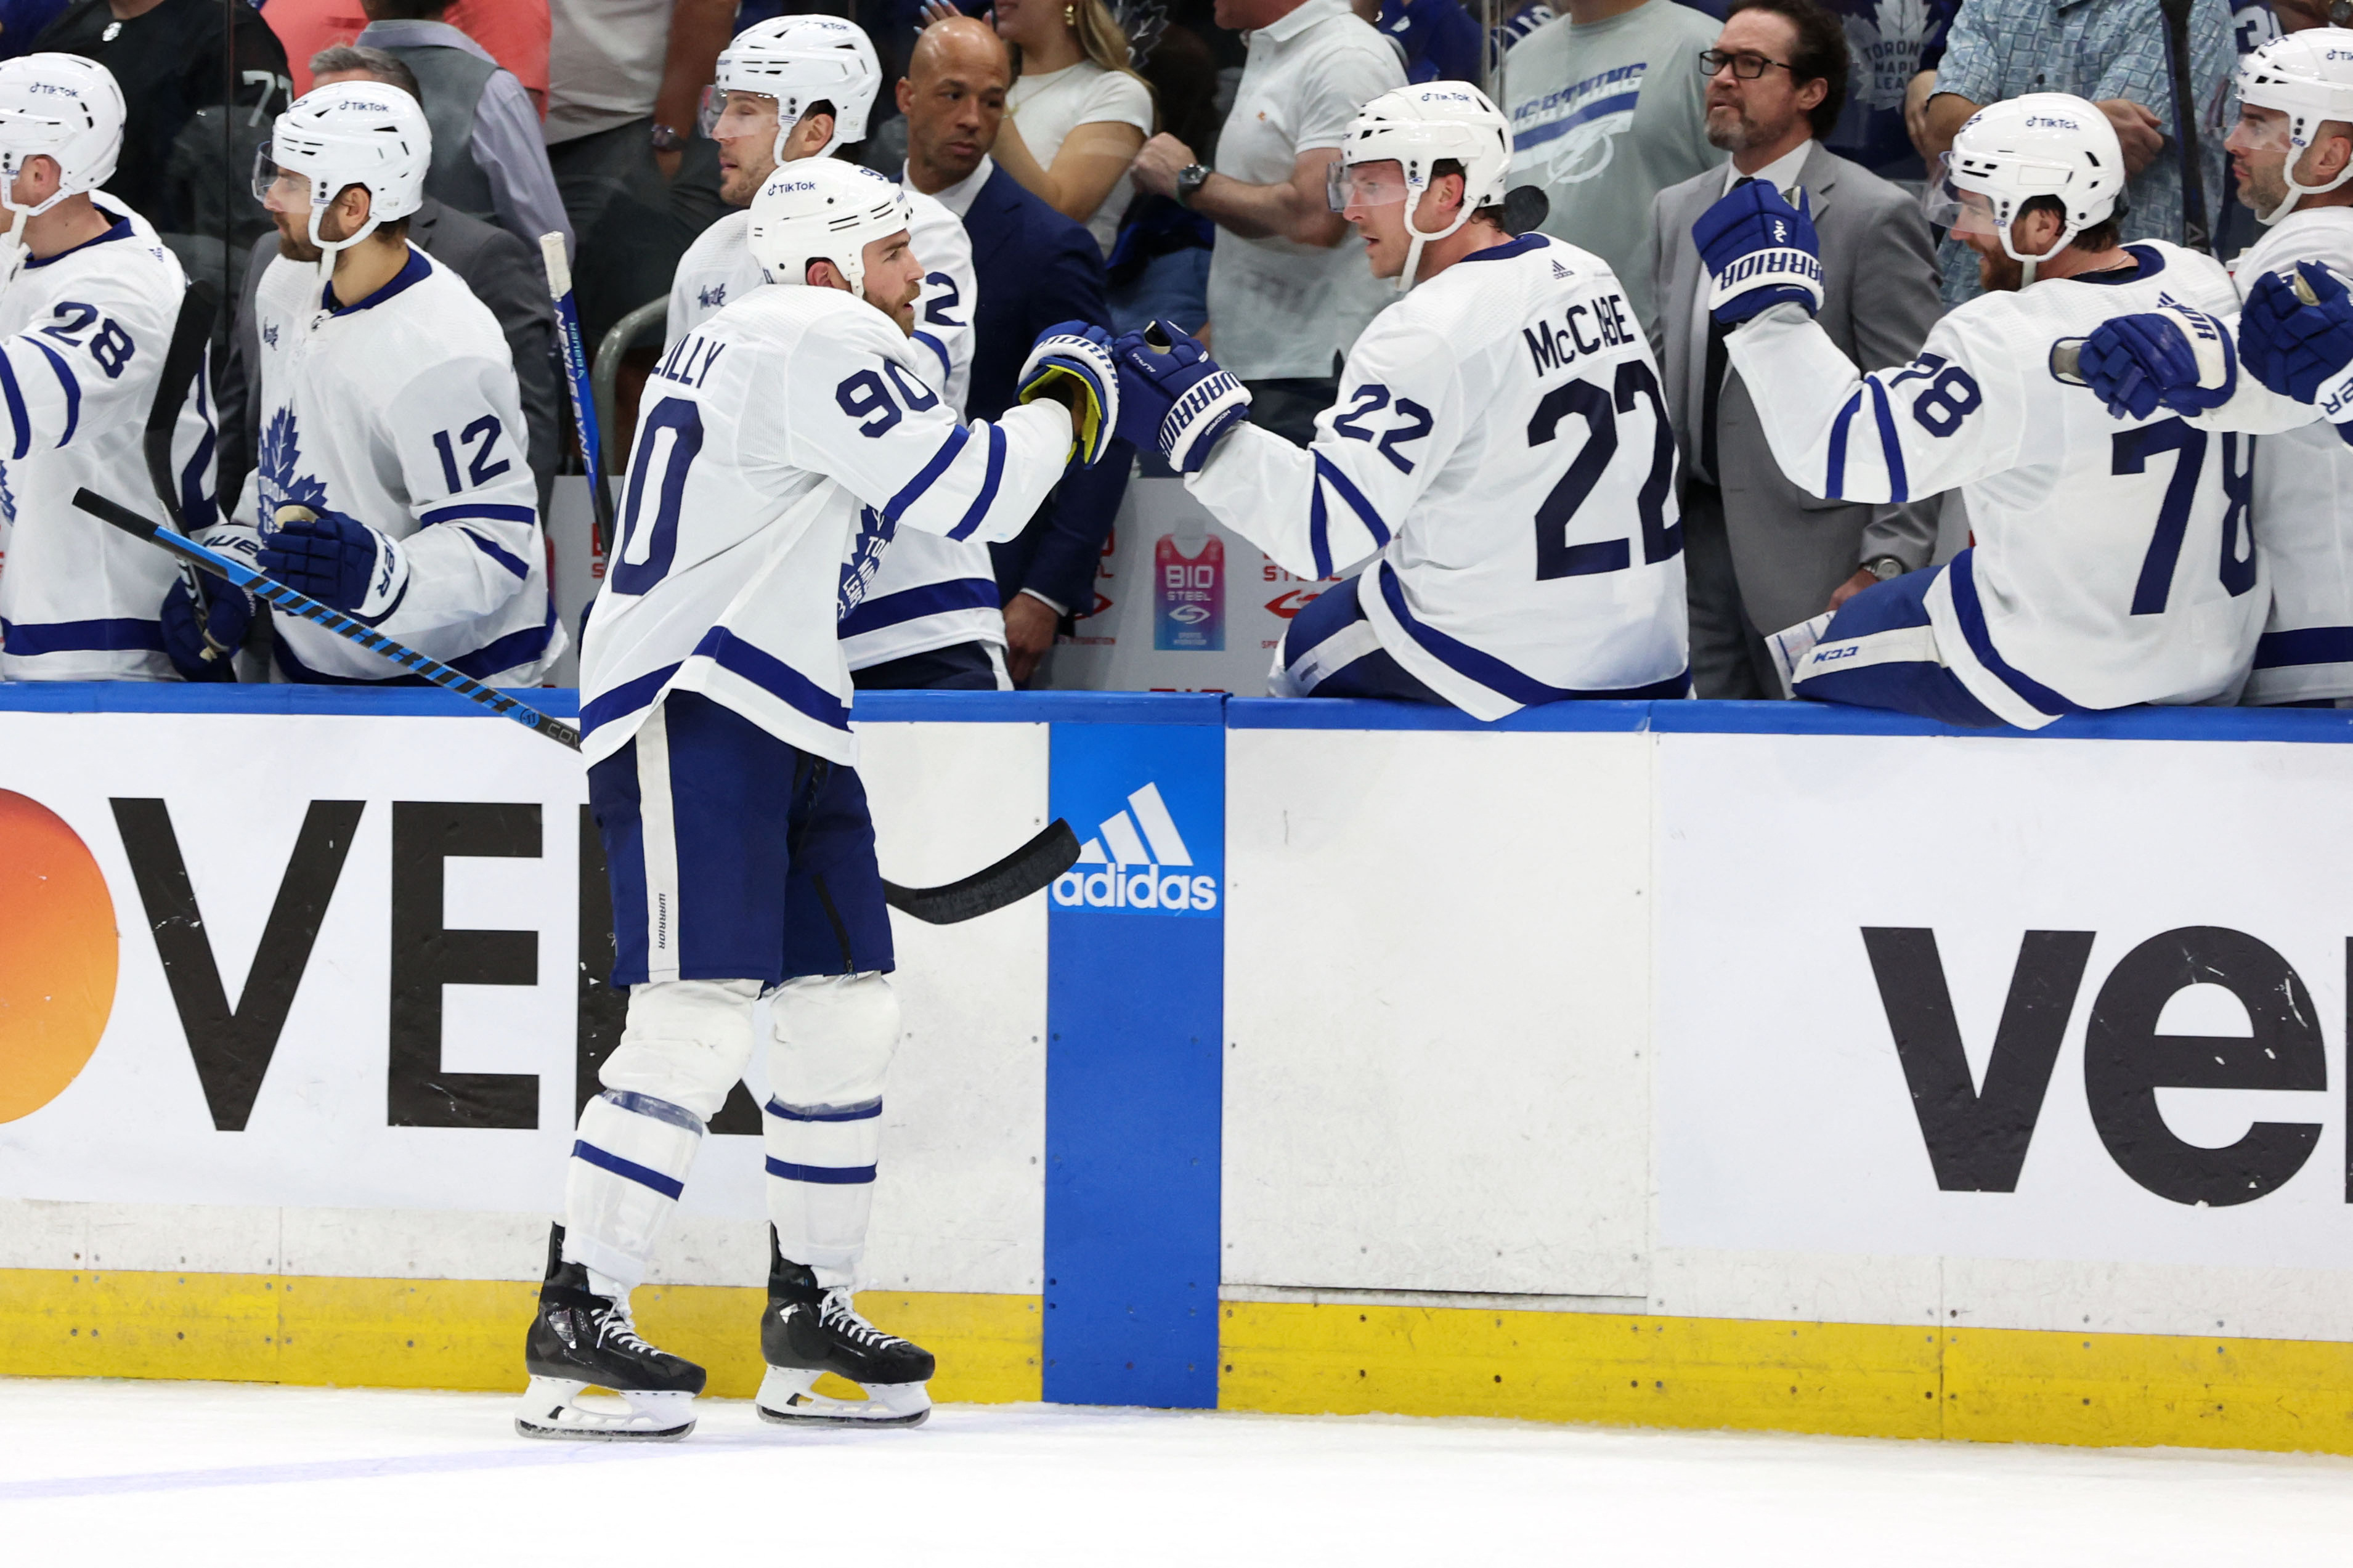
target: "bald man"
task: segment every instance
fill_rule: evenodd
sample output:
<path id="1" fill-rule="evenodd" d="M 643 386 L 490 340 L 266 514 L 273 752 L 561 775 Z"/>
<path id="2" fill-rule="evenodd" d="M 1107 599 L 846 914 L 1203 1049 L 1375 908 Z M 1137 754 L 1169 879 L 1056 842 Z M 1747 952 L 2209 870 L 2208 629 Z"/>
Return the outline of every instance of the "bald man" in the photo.
<path id="1" fill-rule="evenodd" d="M 1003 117 L 1011 68 L 1004 46 L 991 27 L 975 18 L 956 17 L 934 24 L 922 33 L 896 93 L 907 119 L 909 152 L 903 179 L 911 188 L 934 197 L 962 218 L 972 245 L 977 289 L 968 416 L 993 421 L 1014 402 L 1019 368 L 1042 329 L 1074 318 L 1110 328 L 1102 252 L 1087 230 L 1027 191 L 988 156 Z M 1125 485 L 1133 450 L 1122 442 L 1098 466 L 1070 472 L 1019 537 L 991 547 L 1005 614 L 1008 667 L 1016 684 L 1027 685 L 1061 626 L 1093 610 L 1097 563 Z"/>

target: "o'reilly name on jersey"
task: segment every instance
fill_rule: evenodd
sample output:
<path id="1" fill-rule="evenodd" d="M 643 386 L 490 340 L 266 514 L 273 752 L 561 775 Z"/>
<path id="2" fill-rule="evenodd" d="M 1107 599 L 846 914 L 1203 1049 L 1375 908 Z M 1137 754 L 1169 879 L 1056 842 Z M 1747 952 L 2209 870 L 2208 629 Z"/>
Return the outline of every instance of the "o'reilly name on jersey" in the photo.
<path id="1" fill-rule="evenodd" d="M 1220 897 L 1216 876 L 1194 870 L 1194 859 L 1155 784 L 1149 783 L 1128 795 L 1126 807 L 1101 822 L 1097 835 L 1085 840 L 1075 865 L 1051 886 L 1053 904 L 1063 909 L 1112 909 L 1175 914 L 1213 912 Z"/>
<path id="2" fill-rule="evenodd" d="M 1522 331 L 1538 375 L 1565 367 L 1581 356 L 1628 346 L 1640 339 L 1627 318 L 1627 304 L 1621 294 L 1611 293 L 1588 302 L 1580 301 L 1568 305 L 1559 324 L 1540 321 Z"/>

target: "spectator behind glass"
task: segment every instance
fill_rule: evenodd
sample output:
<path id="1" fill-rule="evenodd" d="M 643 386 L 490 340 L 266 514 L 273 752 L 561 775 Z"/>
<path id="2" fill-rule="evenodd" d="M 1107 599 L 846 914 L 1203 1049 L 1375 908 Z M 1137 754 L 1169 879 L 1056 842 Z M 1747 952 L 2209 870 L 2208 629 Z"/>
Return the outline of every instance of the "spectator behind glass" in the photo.
<path id="1" fill-rule="evenodd" d="M 226 292 L 228 254 L 241 252 L 272 223 L 249 189 L 255 152 L 268 138 L 273 116 L 290 102 L 286 56 L 267 23 L 242 0 L 78 0 L 39 37 L 38 49 L 79 55 L 105 66 L 121 88 L 127 110 L 121 153 L 115 173 L 102 188 L 150 221 L 194 279 L 207 279 Z M 236 80 L 235 113 L 222 110 L 225 74 Z M 224 69 L 223 36 L 233 25 L 232 57 Z"/>
<path id="2" fill-rule="evenodd" d="M 1667 0 L 1567 0 L 1561 16 L 1521 39 L 1505 58 L 1501 101 L 1514 132 L 1513 183 L 1538 185 L 1551 205 L 1542 231 L 1597 254 L 1616 272 L 1641 319 L 1653 319 L 1652 282 L 1643 264 L 1653 199 L 1661 190 L 1720 164 L 1723 156 L 1705 137 L 1705 80 L 1695 61 L 1716 40 L 1717 24 L 1696 9 Z"/>
<path id="3" fill-rule="evenodd" d="M 0 0 L 0 59 L 13 58 L 33 51 L 37 36 L 67 7 L 69 0 Z"/>
<path id="4" fill-rule="evenodd" d="M 408 242 L 453 272 L 496 318 L 509 346 L 527 427 L 527 460 L 535 476 L 542 514 L 545 514 L 563 438 L 565 412 L 553 312 L 536 245 L 527 246 L 507 231 L 446 206 L 433 196 L 429 177 L 422 206 L 408 219 Z M 263 273 L 279 256 L 312 260 L 307 243 L 292 244 L 275 227 L 255 243 L 245 264 L 242 288 L 230 300 L 230 342 L 217 377 L 218 459 L 222 493 L 236 496 L 251 470 L 261 391 L 252 368 L 259 363 L 254 300 Z M 416 77 L 399 57 L 385 50 L 345 45 L 323 49 L 304 63 L 316 86 L 351 80 L 378 80 L 423 101 Z"/>
<path id="5" fill-rule="evenodd" d="M 1216 151 L 1216 172 L 1204 171 L 1193 148 L 1166 132 L 1149 141 L 1133 165 L 1136 188 L 1176 199 L 1219 225 L 1208 280 L 1209 329 L 1220 364 L 1251 390 L 1253 422 L 1303 447 L 1314 437 L 1314 418 L 1335 399 L 1339 364 L 1367 321 L 1395 297 L 1395 288 L 1372 278 L 1347 224 L 1331 208 L 1326 176 L 1350 122 L 1366 101 L 1405 82 L 1396 54 L 1345 0 L 1216 0 L 1217 25 L 1248 30 L 1248 61 Z"/>
<path id="6" fill-rule="evenodd" d="M 1124 333 L 1165 318 L 1198 335 L 1208 320 L 1207 286 L 1217 227 L 1204 216 L 1189 211 L 1169 197 L 1144 192 L 1131 202 L 1107 264 L 1111 286 L 1108 300 L 1115 330 Z M 1213 156 L 1220 121 L 1217 105 L 1218 68 L 1210 46 L 1194 29 L 1172 22 L 1136 66 L 1153 87 L 1168 131 L 1183 142 Z"/>
<path id="7" fill-rule="evenodd" d="M 481 221 L 497 223 L 533 249 L 545 233 L 562 233 L 570 250 L 574 237 L 555 186 L 537 117 L 518 78 L 499 66 L 483 46 L 445 20 L 446 0 L 362 0 L 371 23 L 357 39 L 360 46 L 397 56 L 413 72 L 432 135 L 433 152 L 425 190 L 446 206 Z"/>
<path id="8" fill-rule="evenodd" d="M 1128 38 L 1102 0 L 996 0 L 992 14 L 997 30 L 1010 47 L 1018 75 L 1007 97 L 1008 116 L 991 153 L 997 163 L 1056 210 L 1085 226 L 1108 256 L 1133 192 L 1127 166 L 1155 127 L 1152 89 L 1132 68 Z M 953 12 L 943 3 L 926 13 L 934 19 Z"/>
<path id="9" fill-rule="evenodd" d="M 993 419 L 1014 400 L 1020 368 L 1039 333 L 1071 319 L 1108 326 L 1102 253 L 1089 232 L 1029 193 L 988 154 L 999 131 L 1011 75 L 1005 47 L 986 23 L 960 16 L 934 23 L 921 35 L 895 95 L 909 133 L 905 184 L 936 198 L 964 221 L 971 244 L 979 303 L 972 315 L 974 347 L 966 413 L 973 419 Z M 1124 489 L 1133 451 L 1122 442 L 1092 468 L 1071 470 L 1019 537 L 991 547 L 1005 617 L 1008 663 L 1015 683 L 1026 686 L 1063 621 L 1092 611 L 1097 564 Z"/>
<path id="10" fill-rule="evenodd" d="M 1941 58 L 1949 27 L 1961 0 L 1911 0 L 1891 5 L 1883 0 L 1824 0 L 1831 11 L 1841 16 L 1852 66 L 1847 103 L 1835 129 L 1821 141 L 1833 152 L 1885 179 L 1915 182 L 1924 178 L 1924 166 L 1906 127 L 1906 91 L 1919 73 L 1934 70 Z"/>
<path id="11" fill-rule="evenodd" d="M 442 19 L 488 51 L 499 66 L 517 77 L 530 97 L 535 116 L 545 119 L 549 68 L 550 25 L 547 0 L 451 0 Z M 360 0 L 266 0 L 261 8 L 289 57 L 294 96 L 301 97 L 313 86 L 309 62 L 316 54 L 333 46 L 353 44 L 370 21 Z"/>
<path id="12" fill-rule="evenodd" d="M 1757 396 L 1729 366 L 1726 328 L 1708 312 L 1712 285 L 1693 237 L 1693 225 L 1736 185 L 1764 179 L 1794 203 L 1808 192 L 1819 237 L 1824 296 L 1815 320 L 1842 354 L 1873 371 L 1911 361 L 1941 312 L 1932 238 L 1915 195 L 1830 152 L 1816 140 L 1839 123 L 1851 66 L 1841 20 L 1816 0 L 1736 0 L 1713 52 L 1701 60 L 1719 67 L 1707 79 L 1707 134 L 1733 161 L 1661 192 L 1653 206 L 1654 278 L 1667 406 L 1683 451 L 1681 471 L 1693 681 L 1697 697 L 1754 700 L 1782 695 L 1762 637 L 1833 608 L 1862 589 L 1929 563 L 1939 510 L 1933 500 L 1894 506 L 1822 501 L 1788 479 L 1774 458 L 1757 412 Z"/>
<path id="13" fill-rule="evenodd" d="M 2183 142 L 2176 133 L 2167 26 L 2158 0 L 2078 0 L 2062 9 L 2047 0 L 1965 0 L 1950 29 L 1944 56 L 1933 79 L 1913 89 L 1927 95 L 1919 121 L 1919 152 L 1931 165 L 1951 148 L 1953 137 L 1982 106 L 2032 92 L 2068 93 L 2094 101 L 2116 129 L 2129 178 L 2116 216 L 2124 242 L 2147 237 L 2186 244 Z M 2204 214 L 2211 224 L 2223 191 L 2222 120 L 2233 59 L 2230 13 L 2223 0 L 2191 0 L 2188 22 L 2189 102 L 2200 157 L 2198 175 Z M 1962 242 L 1947 237 L 1940 250 L 1947 303 L 1957 303 L 1980 293 L 1979 257 Z"/>
<path id="14" fill-rule="evenodd" d="M 715 152 L 696 132 L 704 91 L 714 77 L 717 55 L 733 33 L 734 0 L 551 0 L 551 101 L 543 130 L 549 159 L 577 242 L 575 279 L 583 324 L 591 349 L 622 315 L 666 294 L 679 262 L 695 237 L 729 209 L 719 195 Z"/>
<path id="15" fill-rule="evenodd" d="M 1398 52 L 1409 81 L 1419 83 L 1445 79 L 1478 84 L 1482 73 L 1481 26 L 1457 0 L 1358 0 L 1358 15 L 1374 12 L 1367 17 Z"/>

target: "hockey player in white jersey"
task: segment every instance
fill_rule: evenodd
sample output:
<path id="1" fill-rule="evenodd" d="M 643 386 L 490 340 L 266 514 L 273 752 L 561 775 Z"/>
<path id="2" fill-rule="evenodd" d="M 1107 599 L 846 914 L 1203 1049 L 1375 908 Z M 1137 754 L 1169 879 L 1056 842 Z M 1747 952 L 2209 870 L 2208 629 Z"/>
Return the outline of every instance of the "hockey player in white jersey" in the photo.
<path id="1" fill-rule="evenodd" d="M 189 676 L 222 679 L 231 674 L 226 656 L 242 629 L 241 597 L 230 590 L 216 624 L 223 641 L 210 649 L 188 608 L 187 590 L 167 556 L 75 510 L 71 497 L 85 485 L 162 523 L 168 519 L 146 476 L 141 439 L 186 283 L 178 262 L 143 224 L 95 205 L 91 193 L 113 173 L 121 142 L 125 103 L 107 69 L 80 57 L 45 52 L 0 63 L 0 202 L 10 215 L 0 249 L 0 679 L 169 679 L 175 673 L 163 606 L 176 595 Z M 174 461 L 181 509 L 191 528 L 215 523 L 210 406 L 200 386 L 181 410 Z"/>
<path id="2" fill-rule="evenodd" d="M 1116 426 L 1117 379 L 1103 333 L 1041 337 L 1022 376 L 1024 403 L 995 423 L 962 424 L 921 374 L 924 351 L 908 338 L 922 274 L 909 249 L 904 193 L 883 177 L 839 161 L 812 158 L 776 171 L 754 202 L 748 240 L 768 279 L 675 343 L 647 387 L 611 567 L 588 621 L 581 676 L 583 748 L 612 882 L 618 984 L 630 990 L 627 1026 L 580 1121 L 545 1282 L 524 1350 L 531 1378 L 518 1429 L 539 1436 L 668 1437 L 685 1434 L 703 1372 L 638 1338 L 628 1310 L 711 1117 L 750 1060 L 754 999 L 769 996 L 774 1030 L 764 1127 L 773 1254 L 758 1412 L 771 1421 L 921 1421 L 933 1356 L 861 1319 L 852 1300 L 874 1190 L 886 1073 L 899 1034 L 891 934 L 849 716 L 852 689 L 835 622 L 869 585 L 874 555 L 897 530 L 994 541 L 1017 533 L 1073 456 L 1096 461 Z M 575 1403 L 584 1384 L 624 1394 L 633 1413 L 605 1416 Z M 832 1402 L 809 1392 L 826 1371 L 864 1385 L 867 1401 Z"/>
<path id="3" fill-rule="evenodd" d="M 261 278 L 256 299 L 262 412 L 256 467 L 217 546 L 247 550 L 265 574 L 490 685 L 533 685 L 565 644 L 548 588 L 548 567 L 512 356 L 497 321 L 458 277 L 407 243 L 406 218 L 418 208 L 430 154 L 427 121 L 411 96 L 378 83 L 349 81 L 316 89 L 279 115 L 256 172 L 256 191 L 280 226 L 280 254 Z M 414 683 L 416 677 L 385 678 L 380 659 L 310 621 L 280 614 L 272 625 L 277 669 L 287 680 L 371 684 Z"/>
<path id="4" fill-rule="evenodd" d="M 1862 375 L 1812 321 L 1821 276 L 1810 221 L 1767 184 L 1732 191 L 1694 226 L 1717 320 L 1737 323 L 1727 348 L 1746 384 L 1770 391 L 1757 404 L 1772 453 L 1792 480 L 1825 499 L 1888 502 L 1962 488 L 1975 542 L 1946 566 L 1864 589 L 1837 612 L 1775 637 L 1801 697 L 1898 710 L 1966 726 L 2039 728 L 2065 714 L 2138 704 L 2233 700 L 2243 681 L 2267 602 L 2245 514 L 2242 451 L 2169 416 L 2115 423 L 2095 398 L 2054 375 L 2053 345 L 2084 336 L 2108 316 L 2173 299 L 2212 310 L 2234 297 L 2218 263 L 2161 241 L 2118 246 L 2113 219 L 2125 175 L 2116 134 L 2094 105 L 2063 94 L 2033 94 L 1985 108 L 1958 132 L 1947 163 L 1951 206 L 1935 216 L 1978 251 L 1988 292 L 1947 315 L 1909 365 Z"/>
<path id="5" fill-rule="evenodd" d="M 803 158 L 851 156 L 863 143 L 883 76 L 864 29 L 839 17 L 806 14 L 765 20 L 737 35 L 719 58 L 714 88 L 719 112 L 711 130 L 720 151 L 723 199 L 746 206 L 775 168 Z M 860 689 L 918 687 L 1006 688 L 1005 631 L 990 553 L 980 542 L 912 532 L 895 539 L 867 596 L 840 627 L 853 676 Z M 926 274 L 913 336 L 925 378 L 960 417 L 965 407 L 973 348 L 971 321 L 977 292 L 969 240 L 960 219 L 936 198 L 908 189 L 911 244 Z M 667 341 L 674 345 L 710 315 L 758 285 L 762 275 L 745 242 L 749 214 L 737 211 L 707 227 L 680 262 L 669 303 Z"/>
<path id="6" fill-rule="evenodd" d="M 1270 684 L 1277 695 L 1394 698 L 1454 705 L 1484 721 L 1566 699 L 1682 697 L 1688 688 L 1687 624 L 1672 436 L 1651 351 L 1617 279 L 1598 257 L 1542 234 L 1506 232 L 1504 209 L 1511 137 L 1502 116 L 1476 88 L 1437 81 L 1380 94 L 1351 122 L 1333 179 L 1333 202 L 1362 233 L 1372 271 L 1412 289 L 1367 325 L 1346 359 L 1338 395 L 1305 451 L 1247 423 L 1249 394 L 1171 323 L 1154 328 L 1171 351 L 1134 333 L 1118 342 L 1129 438 L 1157 445 L 1211 512 L 1295 574 L 1313 580 L 1364 567 L 1299 613 L 1286 634 Z"/>
<path id="7" fill-rule="evenodd" d="M 2193 315 L 2170 310 L 2116 318 L 2092 333 L 2081 353 L 2083 374 L 2116 409 L 2145 416 L 2159 405 L 2253 452 L 2252 517 L 2272 595 L 2268 623 L 2258 643 L 2244 699 L 2249 704 L 2353 706 L 2353 424 L 2332 426 L 2309 398 L 2317 376 L 2306 378 L 2302 401 L 2290 395 L 2273 352 L 2229 353 L 2231 339 L 2270 331 L 2302 310 L 2291 281 L 2300 263 L 2353 276 L 2353 30 L 2323 26 L 2285 35 L 2242 58 L 2238 79 L 2241 117 L 2226 142 L 2241 198 L 2266 227 L 2235 264 L 2234 281 L 2251 302 L 2244 319 L 2209 325 Z M 2332 288 L 2323 277 L 2305 287 Z"/>

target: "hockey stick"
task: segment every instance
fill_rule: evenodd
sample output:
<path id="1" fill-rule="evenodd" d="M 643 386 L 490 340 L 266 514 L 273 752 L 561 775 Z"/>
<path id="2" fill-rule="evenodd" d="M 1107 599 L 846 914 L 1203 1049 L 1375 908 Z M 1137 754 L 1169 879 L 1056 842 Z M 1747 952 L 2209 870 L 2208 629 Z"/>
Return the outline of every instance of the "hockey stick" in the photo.
<path id="1" fill-rule="evenodd" d="M 1045 889 L 1075 864 L 1082 847 L 1066 820 L 1058 818 L 1019 848 L 999 861 L 963 879 L 931 889 L 910 889 L 884 880 L 885 898 L 890 906 L 930 924 L 955 924 L 1002 909 Z"/>
<path id="2" fill-rule="evenodd" d="M 541 237 L 543 267 L 558 325 L 558 337 L 569 384 L 576 434 L 590 482 L 596 550 L 601 554 L 608 550 L 613 532 L 613 504 L 604 468 L 592 388 L 591 367 L 585 346 L 563 236 L 554 232 Z"/>
<path id="3" fill-rule="evenodd" d="M 173 445 L 180 415 L 201 368 L 217 310 L 217 293 L 208 281 L 197 280 L 185 289 L 159 374 L 158 386 L 143 427 L 142 448 L 151 484 L 174 530 L 185 537 L 189 532 L 179 501 L 177 478 L 173 469 Z M 195 621 L 206 644 L 202 657 L 207 662 L 234 653 L 213 637 L 207 623 L 208 598 L 197 569 L 184 563 L 181 570 L 190 595 Z"/>
<path id="4" fill-rule="evenodd" d="M 179 535 L 87 489 L 79 489 L 74 499 L 75 507 L 113 526 L 174 553 L 185 563 L 222 578 L 290 614 L 309 619 L 410 671 L 576 752 L 580 742 L 578 730 L 397 642 L 255 571 Z"/>

